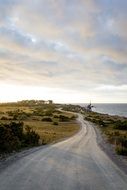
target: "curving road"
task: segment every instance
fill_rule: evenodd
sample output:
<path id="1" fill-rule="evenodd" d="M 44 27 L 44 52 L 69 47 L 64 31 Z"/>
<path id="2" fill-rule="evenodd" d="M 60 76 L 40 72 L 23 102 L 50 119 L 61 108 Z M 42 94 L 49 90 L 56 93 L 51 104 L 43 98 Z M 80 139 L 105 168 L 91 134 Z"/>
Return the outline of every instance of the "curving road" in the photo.
<path id="1" fill-rule="evenodd" d="M 4 169 L 0 174 L 0 190 L 127 190 L 127 177 L 109 158 L 99 147 L 97 143 L 95 131 L 91 124 L 83 120 L 82 115 L 79 115 L 78 119 L 82 126 L 82 128 L 78 134 L 62 142 L 49 146 L 46 148 L 42 148 L 35 152 L 29 154 L 19 159 Z"/>

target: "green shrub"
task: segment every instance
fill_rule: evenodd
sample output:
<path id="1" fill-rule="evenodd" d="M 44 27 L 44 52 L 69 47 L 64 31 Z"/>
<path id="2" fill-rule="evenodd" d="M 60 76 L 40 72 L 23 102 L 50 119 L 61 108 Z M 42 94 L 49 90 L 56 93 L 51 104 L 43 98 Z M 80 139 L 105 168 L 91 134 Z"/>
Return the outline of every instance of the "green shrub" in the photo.
<path id="1" fill-rule="evenodd" d="M 127 148 L 122 147 L 118 146 L 116 146 L 116 150 L 115 148 L 117 154 L 127 156 Z"/>
<path id="2" fill-rule="evenodd" d="M 52 117 L 56 118 L 59 118 L 59 115 L 55 115 Z"/>
<path id="3" fill-rule="evenodd" d="M 9 118 L 4 116 L 0 118 L 2 119 L 0 120 L 9 120 Z"/>
<path id="4" fill-rule="evenodd" d="M 44 110 L 34 110 L 32 114 L 32 115 L 37 116 L 44 116 L 45 115 Z"/>
<path id="5" fill-rule="evenodd" d="M 24 126 L 23 122 L 17 122 L 19 123 L 13 122 L 12 122 L 8 125 L 12 132 L 14 136 L 18 137 L 20 141 L 21 139 L 22 141 L 23 135 L 23 124 Z"/>
<path id="6" fill-rule="evenodd" d="M 124 147 L 127 148 L 127 137 L 125 136 L 119 136 L 117 137 L 116 138 L 116 144 L 122 146 L 120 147 Z"/>
<path id="7" fill-rule="evenodd" d="M 53 110 L 52 109 L 50 110 L 46 110 L 45 112 L 45 116 L 52 116 L 53 114 Z"/>
<path id="8" fill-rule="evenodd" d="M 25 133 L 24 134 L 23 126 L 24 126 L 23 122 L 12 122 L 8 124 L 0 124 L 0 153 L 4 153 L 11 152 L 15 150 L 17 150 L 23 147 L 32 146 L 37 145 L 39 141 L 39 135 L 37 134 L 27 126 Z"/>
<path id="9" fill-rule="evenodd" d="M 70 119 L 72 120 L 75 120 L 76 118 L 76 116 L 74 115 L 73 116 L 72 115 Z"/>
<path id="10" fill-rule="evenodd" d="M 54 125 L 58 125 L 58 122 L 54 121 L 53 124 Z"/>
<path id="11" fill-rule="evenodd" d="M 84 118 L 84 119 L 88 121 L 91 121 L 91 117 L 87 116 Z"/>
<path id="12" fill-rule="evenodd" d="M 29 146 L 38 145 L 40 137 L 39 136 L 36 132 L 35 134 L 35 131 L 34 131 L 28 126 L 25 127 L 26 133 L 24 136 L 24 142 L 23 140 L 24 144 L 25 145 Z"/>
<path id="13" fill-rule="evenodd" d="M 59 121 L 62 122 L 67 122 L 71 119 L 69 117 L 62 115 L 59 116 Z"/>
<path id="14" fill-rule="evenodd" d="M 117 122 L 114 127 L 114 129 L 123 130 L 127 130 L 127 121 L 119 121 L 121 120 L 117 121 Z"/>
<path id="15" fill-rule="evenodd" d="M 43 120 L 41 121 L 52 122 L 52 119 L 49 117 L 45 117 L 41 119 Z"/>
<path id="16" fill-rule="evenodd" d="M 4 126 L 0 126 L 0 153 L 7 152 L 13 152 L 11 151 L 16 150 L 20 148 L 21 147 L 21 143 L 19 139 L 17 139 L 19 138 L 15 136 L 11 130 L 12 129 L 7 128 L 3 125 Z"/>
<path id="17" fill-rule="evenodd" d="M 13 117 L 13 120 L 26 120 L 30 115 L 30 113 L 23 112 L 23 111 L 18 109 L 18 110 L 13 111 L 9 111 L 7 112 L 9 116 Z"/>

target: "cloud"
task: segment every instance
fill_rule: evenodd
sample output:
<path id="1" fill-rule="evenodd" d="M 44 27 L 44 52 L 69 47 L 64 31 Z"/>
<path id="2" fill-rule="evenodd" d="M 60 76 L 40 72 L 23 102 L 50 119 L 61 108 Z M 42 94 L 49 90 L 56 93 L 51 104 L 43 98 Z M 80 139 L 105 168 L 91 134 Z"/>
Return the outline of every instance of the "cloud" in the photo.
<path id="1" fill-rule="evenodd" d="M 106 85 L 98 87 L 97 86 L 96 90 L 104 90 L 104 91 L 106 90 L 111 91 L 115 91 L 113 90 L 118 91 L 127 91 L 127 85 L 116 86 L 110 85 Z"/>
<path id="2" fill-rule="evenodd" d="M 87 97 L 95 95 L 98 101 L 102 93 L 104 98 L 104 91 L 102 87 L 112 87 L 112 91 L 126 94 L 126 90 L 122 90 L 123 86 L 127 86 L 127 46 L 126 23 L 126 16 L 127 18 L 126 7 L 127 3 L 123 0 L 119 1 L 115 0 L 108 1 L 104 0 L 85 0 L 87 1 L 81 0 L 32 0 L 25 0 L 21 1 L 15 0 L 0 0 L 0 79 L 0 83 L 16 85 L 33 86 L 53 88 L 59 89 L 62 87 L 65 91 L 74 90 L 83 97 L 86 93 Z M 116 99 L 120 99 L 118 95 Z"/>

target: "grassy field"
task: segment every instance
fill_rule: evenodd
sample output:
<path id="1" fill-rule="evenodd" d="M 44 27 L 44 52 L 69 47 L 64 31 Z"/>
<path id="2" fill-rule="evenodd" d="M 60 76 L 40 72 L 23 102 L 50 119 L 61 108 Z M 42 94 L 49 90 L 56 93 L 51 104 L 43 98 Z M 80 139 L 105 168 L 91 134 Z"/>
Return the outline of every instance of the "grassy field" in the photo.
<path id="1" fill-rule="evenodd" d="M 39 135 L 40 139 L 39 140 L 39 144 L 47 144 L 57 142 L 63 139 L 71 136 L 78 132 L 80 128 L 79 124 L 76 121 L 76 115 L 72 113 L 70 113 L 64 112 L 58 109 L 57 105 L 53 104 L 49 105 L 32 104 L 28 104 L 24 105 L 16 103 L 12 104 L 0 104 L 0 124 L 1 130 L 6 128 L 8 124 L 9 126 L 9 130 L 11 130 L 10 126 L 13 125 L 10 123 L 18 123 L 22 122 L 23 124 L 23 133 L 26 133 L 26 129 L 27 129 L 27 133 L 29 133 L 29 129 Z M 12 143 L 14 144 L 18 141 L 16 136 L 16 141 Z M 5 139 L 3 139 L 0 146 L 2 147 L 2 144 Z M 6 135 L 5 131 L 0 134 L 0 135 L 5 133 L 5 137 Z M 11 137 L 9 137 L 10 143 L 11 141 Z M 21 143 L 25 140 L 21 140 Z M 13 140 L 15 138 L 12 138 L 12 142 Z M 27 146 L 26 144 L 25 142 L 25 146 Z M 8 130 L 7 133 L 9 132 Z M 26 141 L 26 136 L 25 139 Z"/>
<path id="2" fill-rule="evenodd" d="M 79 130 L 79 126 L 75 121 L 71 122 L 61 122 L 57 125 L 54 125 L 50 122 L 33 121 L 25 121 L 25 125 L 27 125 L 31 126 L 32 129 L 39 134 L 41 141 L 44 144 L 46 144 L 54 142 L 58 142 L 58 141 L 67 137 L 69 137 L 73 135 Z"/>

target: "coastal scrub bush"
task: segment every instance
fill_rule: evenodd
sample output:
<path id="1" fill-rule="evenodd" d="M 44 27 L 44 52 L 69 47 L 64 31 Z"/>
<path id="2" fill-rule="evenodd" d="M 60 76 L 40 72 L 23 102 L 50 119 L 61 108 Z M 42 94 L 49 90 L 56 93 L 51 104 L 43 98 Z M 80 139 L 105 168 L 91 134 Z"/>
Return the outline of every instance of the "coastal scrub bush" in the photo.
<path id="1" fill-rule="evenodd" d="M 72 120 L 75 120 L 77 116 L 76 115 L 73 115 L 73 117 L 72 115 L 70 119 Z"/>
<path id="2" fill-rule="evenodd" d="M 86 117 L 85 115 L 84 120 L 91 121 L 92 121 L 91 117 L 87 116 Z"/>
<path id="3" fill-rule="evenodd" d="M 117 154 L 123 155 L 127 155 L 127 137 L 125 136 L 118 136 L 115 138 L 115 142 L 116 148 L 115 149 Z"/>
<path id="4" fill-rule="evenodd" d="M 53 110 L 52 109 L 50 110 L 46 110 L 45 112 L 45 116 L 52 116 L 53 114 Z"/>
<path id="5" fill-rule="evenodd" d="M 116 146 L 116 150 L 115 148 L 117 154 L 127 156 L 127 148 L 118 146 Z"/>
<path id="6" fill-rule="evenodd" d="M 24 133 L 24 123 L 22 122 L 10 122 L 12 123 L 4 124 L 0 124 L 0 153 L 4 153 L 11 152 L 15 150 L 17 150 L 23 147 L 33 146 L 38 144 L 40 136 L 34 132 L 34 131 L 27 127 L 27 128 Z"/>
<path id="7" fill-rule="evenodd" d="M 56 118 L 59 118 L 59 115 L 55 115 L 52 117 Z"/>
<path id="8" fill-rule="evenodd" d="M 24 126 L 23 122 L 15 123 L 17 122 L 11 122 L 11 123 L 7 125 L 9 127 L 13 134 L 15 136 L 20 140 L 22 140 L 24 134 L 23 133 L 23 124 Z"/>
<path id="9" fill-rule="evenodd" d="M 58 125 L 58 122 L 54 121 L 53 124 L 54 125 Z"/>
<path id="10" fill-rule="evenodd" d="M 71 119 L 69 117 L 62 115 L 59 116 L 59 121 L 62 122 L 67 122 Z"/>
<path id="11" fill-rule="evenodd" d="M 41 121 L 52 122 L 52 119 L 49 117 L 45 117 L 41 119 L 43 120 Z"/>
<path id="12" fill-rule="evenodd" d="M 4 116 L 0 118 L 2 119 L 0 120 L 9 120 L 9 118 Z"/>
<path id="13" fill-rule="evenodd" d="M 20 120 L 18 121 L 22 120 L 26 120 L 29 116 L 30 118 L 30 113 L 27 113 L 21 110 L 17 109 L 18 110 L 10 111 L 7 112 L 8 116 L 11 116 L 12 118 L 12 120 Z"/>
<path id="14" fill-rule="evenodd" d="M 45 114 L 43 109 L 38 109 L 40 108 L 33 110 L 33 111 L 32 115 L 37 116 L 44 116 Z"/>
<path id="15" fill-rule="evenodd" d="M 127 121 L 119 121 L 121 120 L 117 121 L 117 122 L 114 127 L 114 129 L 123 130 L 127 130 Z"/>
<path id="16" fill-rule="evenodd" d="M 127 148 L 127 137 L 126 136 L 124 137 L 125 136 L 120 136 L 116 138 L 116 143 L 115 144 L 119 145 L 119 146 Z"/>
<path id="17" fill-rule="evenodd" d="M 20 148 L 21 144 L 18 138 L 19 137 L 14 136 L 14 135 L 11 129 L 8 127 L 4 125 L 1 125 L 0 128 L 0 153 L 7 152 L 13 152 L 11 151 L 16 150 Z"/>
<path id="18" fill-rule="evenodd" d="M 39 136 L 39 135 L 28 126 L 26 126 L 25 129 L 26 133 L 25 133 L 24 137 L 23 141 L 24 139 L 23 143 L 24 141 L 24 145 L 31 146 L 38 145 L 40 137 Z"/>

